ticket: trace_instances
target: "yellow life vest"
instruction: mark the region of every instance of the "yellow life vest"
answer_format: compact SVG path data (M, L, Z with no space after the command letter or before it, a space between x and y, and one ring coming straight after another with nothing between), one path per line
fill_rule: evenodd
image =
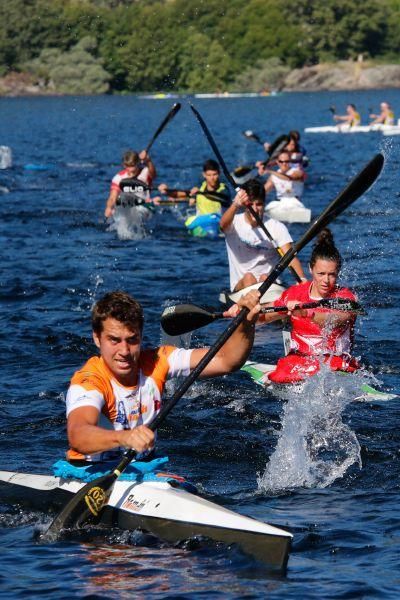
M199 188L199 192L196 197L196 214L202 214L221 213L221 203L216 201L211 200L202 194L200 193L207 190L207 183L204 181ZM219 193L223 193L226 192L226 187L224 183L220 183L216 191Z

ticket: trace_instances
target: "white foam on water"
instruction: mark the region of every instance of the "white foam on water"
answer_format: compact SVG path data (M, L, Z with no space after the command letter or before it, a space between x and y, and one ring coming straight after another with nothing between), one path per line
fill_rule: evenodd
M332 372L324 363L319 373L298 386L294 386L278 396L286 395L287 402L283 405L282 425L278 437L276 447L262 475L258 476L258 492L276 493L300 487L327 487L337 479L342 477L352 465L357 464L361 468L360 445L355 434L342 418L345 407L360 395L360 387L367 379L371 380L371 375L361 371L350 376Z
M114 219L108 230L111 231L116 231L119 239L122 240L138 240L146 237L146 231L144 225L144 221L152 215L149 210L143 207L129 206L126 207L118 206L114 214Z

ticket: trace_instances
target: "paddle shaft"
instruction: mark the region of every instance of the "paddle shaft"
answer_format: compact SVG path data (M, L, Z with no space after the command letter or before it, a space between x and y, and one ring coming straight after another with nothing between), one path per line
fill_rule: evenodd
M222 156L201 116L192 104L190 105L204 132L218 160L226 178L237 193L242 188L236 184L228 169ZM281 259L286 254L278 246L263 222L259 215L255 212L251 205L245 208L247 209L262 230L271 242L273 246ZM302 282L301 278L297 273L293 267L288 267L298 283Z
M153 144L163 130L166 126L174 117L181 108L181 103L175 103L170 110L166 116L160 124L158 128L149 142L145 150L147 154L148 153Z

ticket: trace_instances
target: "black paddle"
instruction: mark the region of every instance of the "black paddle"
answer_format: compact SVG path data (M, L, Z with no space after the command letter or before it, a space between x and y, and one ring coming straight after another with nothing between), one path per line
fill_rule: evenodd
M283 134L274 140L271 144L268 151L269 158L263 162L264 167L267 167L273 163L274 163L277 158L281 152L286 146L290 139L287 135ZM243 177L250 173L253 169L257 168L255 164L251 165L241 166L235 168L233 172L233 176L239 178Z
M231 204L226 195L220 192L207 191L191 194L189 190L168 189L166 193L180 191L186 194L188 198L177 198L172 200L160 201L159 205L171 205L178 202L187 202L192 198L196 198L197 194L201 194L209 199L219 203L225 207L229 207ZM130 194L117 198L116 205L119 206L125 207L134 206L148 205L152 203L145 198L135 195L134 190ZM143 184L141 184L142 189L141 192L143 192ZM158 188L149 188L153 190Z
M329 108L329 110L332 114L333 117L336 113L336 107L333 105L332 104Z
M264 147L264 144L261 139L257 134L250 130L247 130L241 133L246 137L246 138L255 142L259 144Z
M162 328L168 335L175 336L184 334L203 327L219 319L225 318L223 313L192 304L180 304L167 307L163 312L160 319ZM333 310L348 312L353 312L357 314L365 314L365 312L359 303L351 300L338 297L340 298L328 298L317 301L302 304L299 308L307 309L311 308L324 307ZM263 308L260 312L264 314L275 313L283 313L288 312L287 306L279 306L277 307L269 307Z
M137 454L135 450L130 449L111 473L100 477L82 487L66 505L50 525L45 537L54 539L59 533L61 529L75 527L91 520L97 521L101 519L101 514L111 495L114 483ZM322 213L311 225L302 237L280 261L259 288L260 296L264 294L302 248L337 216L341 213L366 191L376 179L381 171L384 163L384 158L382 154L377 154L366 166L327 207ZM189 375L181 384L170 399L165 402L157 416L153 420L149 426L154 431L163 422L176 404L246 317L248 313L248 309L244 307L210 348ZM217 157L219 152L215 146ZM212 143L213 149L216 144Z
M158 128L149 142L145 150L147 154L148 153L153 144L163 130L166 126L174 117L177 114L181 107L181 103L175 103L170 110L166 116L160 124Z

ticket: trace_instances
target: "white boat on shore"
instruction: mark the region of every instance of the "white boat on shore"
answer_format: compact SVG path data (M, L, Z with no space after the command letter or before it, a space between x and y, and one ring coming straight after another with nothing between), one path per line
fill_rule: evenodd
M164 481L138 482L117 480L108 503L102 514L101 524L128 530L144 530L168 542L175 543L197 536L202 536L227 544L237 544L243 551L275 569L285 570L291 545L292 536L289 532L260 521L238 514L183 489L177 480L176 486ZM32 507L41 510L58 509L65 505L77 491L86 484L76 479L64 479L55 476L6 471L0 471L0 497L3 502Z

